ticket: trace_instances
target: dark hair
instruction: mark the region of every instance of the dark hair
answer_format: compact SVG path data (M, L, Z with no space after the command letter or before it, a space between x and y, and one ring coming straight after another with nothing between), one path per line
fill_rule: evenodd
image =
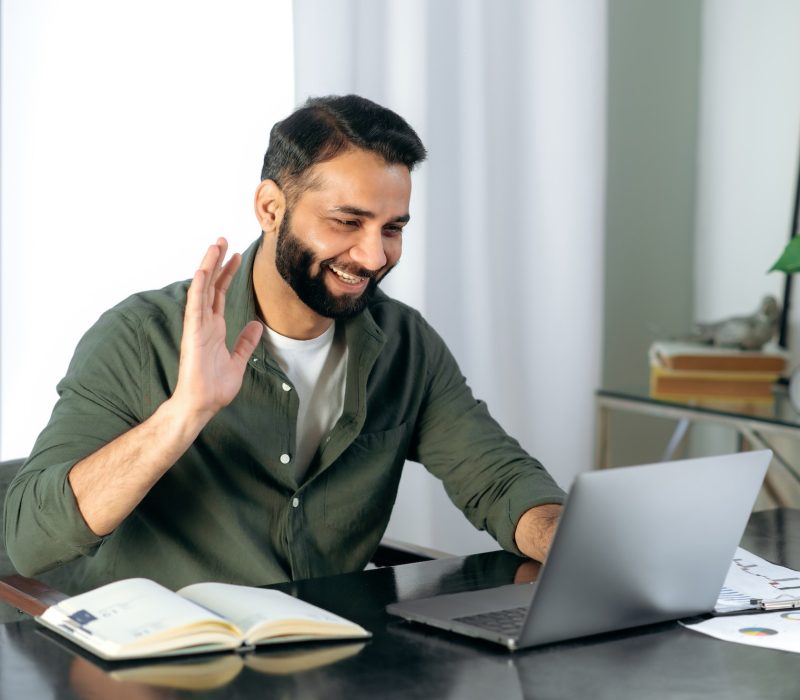
M314 165L332 159L346 150L357 148L371 151L381 156L390 164L401 163L410 169L426 158L426 151L417 134L402 117L388 109L357 95L310 97L305 104L283 120L273 126L260 178L274 180L290 196L303 188L303 174Z

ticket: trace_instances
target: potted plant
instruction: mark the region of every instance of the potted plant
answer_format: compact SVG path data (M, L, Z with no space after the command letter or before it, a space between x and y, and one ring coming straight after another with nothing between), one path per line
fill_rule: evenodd
M787 245L777 261L772 266L769 271L779 271L787 273L791 273L800 272L800 236L794 236Z

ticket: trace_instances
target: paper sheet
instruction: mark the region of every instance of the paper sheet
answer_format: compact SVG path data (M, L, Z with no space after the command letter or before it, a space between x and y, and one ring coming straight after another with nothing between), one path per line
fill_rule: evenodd
M771 563L739 547L735 555L715 609L720 613L747 607L751 598L767 600L776 600L800 597L800 573L796 571ZM694 624L685 624L687 628L719 639L748 645L794 652L800 652L800 610L786 610L786 611L718 617Z
M790 611L720 617L713 618L696 624L684 625L689 629L726 641L761 647L800 653L800 609Z
M719 613L748 607L751 598L766 600L776 600L800 597L800 573L782 566L773 564L741 548L737 548L715 609Z

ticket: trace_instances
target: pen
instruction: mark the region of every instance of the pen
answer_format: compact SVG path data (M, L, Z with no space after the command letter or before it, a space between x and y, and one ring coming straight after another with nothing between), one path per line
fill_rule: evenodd
M761 611L772 611L792 609L796 609L800 608L800 598L786 599L766 600L754 598L750 602L754 607Z
M715 610L711 614L714 616L733 616L762 613L775 611L800 609L800 598L782 599L767 599L751 598L749 602L749 607L735 609Z

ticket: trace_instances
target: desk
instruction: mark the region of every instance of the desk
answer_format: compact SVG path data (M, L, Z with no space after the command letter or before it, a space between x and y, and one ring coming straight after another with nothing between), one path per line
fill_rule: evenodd
M225 686L197 693L115 680L108 674L121 667L97 661L41 630L32 620L0 626L0 698L229 698L452 698L456 699L517 698L662 698L789 699L800 695L800 655L726 643L689 631L672 622L512 653L493 645L419 627L386 615L384 606L393 601L510 583L522 560L501 551L465 557L432 561L274 586L348 617L370 629L375 635L360 651L335 663L300 672L269 676L246 667ZM742 543L745 548L794 568L800 568L800 511L784 509L753 514ZM275 649L259 652L266 657L286 652Z
M791 406L786 395L778 394L772 405L759 406L751 411L746 411L720 406L703 405L654 399L644 390L631 390L601 389L595 393L596 419L596 467L601 469L609 466L610 443L609 434L610 413L614 410L669 419L677 421L676 427L663 453L662 461L672 460L684 442L692 423L707 423L733 428L744 448L769 449L773 451L773 459L800 485L800 472L777 450L771 441L774 436L788 436L800 443L800 415ZM775 503L785 507L792 504L781 489L775 487L768 472L764 487Z

